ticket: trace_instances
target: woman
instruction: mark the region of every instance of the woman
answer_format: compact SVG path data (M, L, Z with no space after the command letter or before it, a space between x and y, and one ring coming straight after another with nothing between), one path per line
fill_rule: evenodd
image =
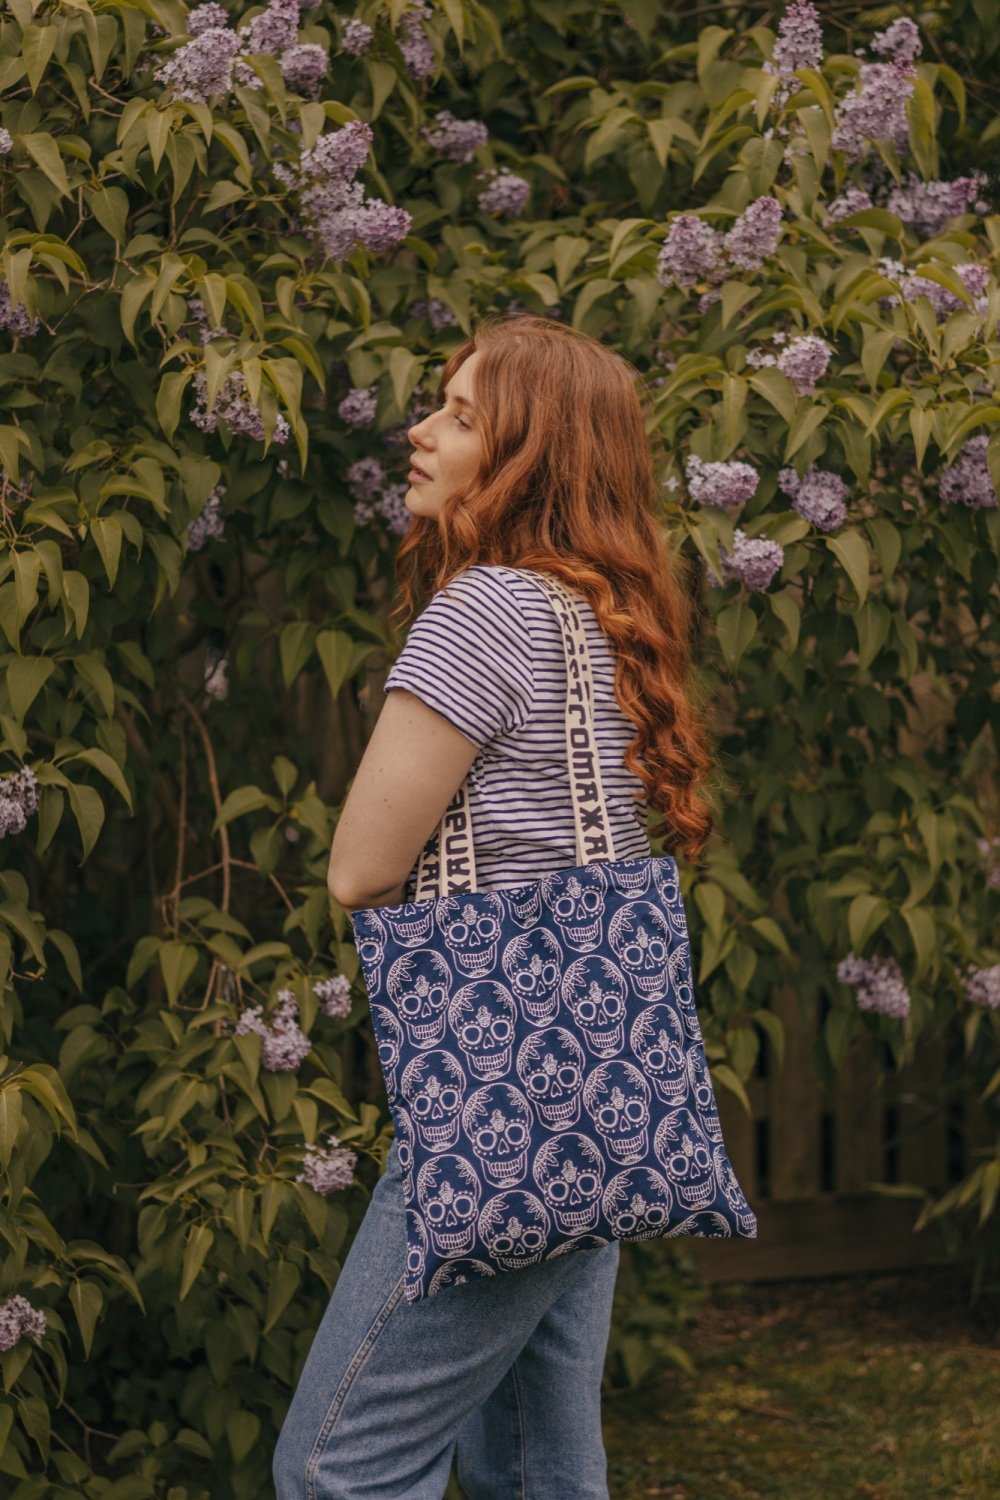
M712 763L687 684L689 661L686 602L656 520L653 465L633 368L587 335L545 318L483 322L442 370L440 407L408 431L414 449L407 505L417 518L399 548L397 569L407 611L416 592L429 597L385 683L388 695L338 821L327 878L334 898L349 910L413 899L419 854L467 773L479 890L516 886L577 863L564 727L567 686L560 627L547 597L515 568L551 572L580 594L593 667L597 740L617 859L649 855L646 805L661 809L664 850L697 857L712 827L703 788ZM403 1299L406 1213L395 1142L308 1356L277 1445L273 1470L280 1500L442 1500L454 1455L466 1500L608 1500L600 1417L600 1387L618 1259L618 1242L457 1286L414 1304Z

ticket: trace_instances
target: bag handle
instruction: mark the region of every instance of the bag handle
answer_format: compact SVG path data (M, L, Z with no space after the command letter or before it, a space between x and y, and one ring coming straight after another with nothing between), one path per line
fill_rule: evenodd
M553 576L529 569L512 569L542 588L556 612L562 636L568 688L565 717L565 733L575 827L576 856L579 866L600 859L614 860L614 842L603 789L595 728L593 673L588 643L577 596ZM420 854L414 898L415 902L477 890L473 835L467 776L447 807L439 825Z

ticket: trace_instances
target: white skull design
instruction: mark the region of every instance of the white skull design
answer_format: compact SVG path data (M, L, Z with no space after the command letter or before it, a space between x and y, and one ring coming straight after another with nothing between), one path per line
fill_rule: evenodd
M721 1143L723 1136L718 1111L704 1048L700 1041L691 1046L687 1055L687 1070L698 1118L706 1134L713 1143Z
M647 855L635 858L613 861L608 866L607 872L614 890L619 894L630 899L634 899L642 895L648 888L650 879L650 860Z
M546 1247L550 1224L548 1212L535 1194L519 1189L513 1189L491 1198L482 1210L479 1220L479 1234L494 1259L505 1269L516 1270L538 1262Z
M435 1152L444 1151L455 1144L458 1138L459 1118L465 1094L465 1074L457 1059L446 1050L442 1049L421 1054L411 1059L403 1071L401 1092L408 1106L419 1138L425 1149Z
M397 1144L397 1157L404 1180L410 1175L413 1165L413 1124L408 1112L398 1101L394 1107L394 1116L395 1137Z
M434 1295L443 1289L496 1275L494 1269L476 1258L460 1258L446 1261L434 1272L429 1285L429 1294Z
M546 906L561 929L565 945L579 952L587 952L597 947L601 937L601 922L606 902L607 877L599 864L592 863L568 873L557 872L544 877L541 883L542 896Z
M584 1234L565 1241L553 1249L545 1258L551 1260L561 1255L579 1250L586 1250L602 1248L613 1242L592 1234Z
M423 1278L426 1262L426 1254L428 1245L425 1227L418 1213L412 1209L406 1209L407 1237L406 1275L409 1280L419 1282Z
M633 1166L613 1177L605 1190L602 1204L605 1217L612 1226L616 1237L625 1240L646 1239L664 1235L668 1225L674 1198L669 1185L659 1171L643 1166Z
M490 980L480 980L462 987L453 996L448 1009L448 1023L466 1057L474 1077L481 1080L493 1080L501 1077L510 1069L516 1014L513 998L503 983Z
M637 901L624 905L612 916L608 929L608 939L620 963L627 973L638 996L647 1003L663 998L667 985L668 928L662 912L650 902Z
M756 1217L743 1193L724 1147L721 1143L714 1148L713 1158L716 1177L728 1205L736 1220L739 1234L744 1237L752 1238L756 1236L757 1226Z
M555 1026L529 1035L522 1043L517 1053L516 1068L525 1092L542 1123L550 1130L564 1130L579 1119L581 1091L583 1085L584 1053L573 1035L564 1028Z
M510 1187L524 1179L527 1168L527 1153L533 1119L531 1109L523 1093L513 1085L495 1082L478 1089L469 1096L462 1113L462 1128L476 1155L482 1161L488 1180L502 1187Z
M700 1042L702 1038L696 1007L691 974L689 945L685 942L674 947L669 954L667 966L670 999L678 1005L684 1028L690 1038Z
M676 859L671 856L658 856L652 860L654 885L665 907L672 907L681 903L681 896Z
M582 1234L596 1225L605 1170L602 1154L589 1138L577 1132L568 1132L550 1138L535 1155L532 1168L534 1178L544 1198L547 1207L562 1230L573 1235Z
M450 971L443 957L432 949L422 949L401 954L392 965L387 976L388 991L405 1025L412 1047L423 1048L438 1045L443 1039L445 1027L445 1007L450 997Z
M369 992L374 993L378 990L388 934L382 919L374 912L366 909L360 909L351 914L355 945Z
M626 1011L627 983L621 972L611 960L597 954L575 960L565 972L560 996L582 1031L589 1050L597 1057L609 1058L621 1051L624 1039L624 1020Z
M664 1238L687 1237L720 1238L732 1237L730 1226L721 1214L713 1211L692 1214L671 1229Z
M691 1113L686 1109L678 1109L664 1116L657 1127L654 1138L654 1151L675 1191L681 1205L690 1211L705 1209L715 1197L716 1185L709 1142Z
M492 970L496 962L496 953L503 913L503 908L498 896L487 891L449 897L443 902L439 918L446 942L462 974L470 978L482 978Z
M678 1105L686 1098L689 1086L684 1050L684 1035L678 1015L669 1004L657 1004L647 1008L637 1015L631 1029L630 1038L632 1050L642 1063L645 1074L649 1078L658 1097L665 1103Z
M391 1096L396 1091L396 1069L403 1041L403 1030L393 1013L386 1007L372 1003L371 1008L373 1027L376 1038L380 1063L385 1076L387 1091Z
M639 1161L648 1152L648 1135L650 1090L641 1072L633 1065L621 1059L599 1064L588 1077L584 1089L584 1104L613 1157L625 1165Z
M474 1240L481 1189L478 1178L471 1164L460 1155L448 1153L425 1161L417 1175L417 1197L435 1247L439 1254L446 1256L465 1254L471 1249Z
M516 924L525 928L532 927L540 918L542 909L540 884L535 881L520 886L503 888L498 893L506 906L509 914Z
M554 1021L559 1009L558 979L563 958L562 950L553 934L547 928L537 928L513 939L505 947L502 957L502 965L511 990L518 1000L524 1017L530 1024L545 1025Z
M429 941L433 927L434 912L433 903L417 902L404 902L392 908L392 915L387 908L384 918L396 942L402 947L411 948L417 947Z

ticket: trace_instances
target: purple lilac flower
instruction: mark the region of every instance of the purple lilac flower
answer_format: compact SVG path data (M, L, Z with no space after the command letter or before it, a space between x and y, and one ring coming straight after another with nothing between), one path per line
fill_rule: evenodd
M315 994L320 1000L322 1013L333 1018L345 1018L350 1014L351 1004L350 982L345 975L339 974L314 982L313 989Z
M5 284L0 286L0 330L9 332L13 334L30 336L38 332L41 325L38 317L30 317L24 305L12 306L9 289Z
M977 838L976 843L978 851L982 857L986 874L987 887L1000 889L1000 833L990 838Z
M429 145L451 161L458 163L467 163L471 161L477 148L486 144L489 138L488 128L482 122L475 120L458 120L449 110L437 112L433 126L423 126L423 132Z
M216 432L220 422L224 422L234 433L263 440L266 435L262 414L247 392L245 379L242 372L235 371L228 375L211 412L207 408L207 380L203 371L194 375L195 405L190 415L194 425L204 432ZM290 427L285 417L278 414L271 442L278 444L286 442L290 436Z
M751 202L724 237L723 244L732 265L741 270L757 270L775 250L781 231L782 208L778 200L768 194Z
M954 311L968 311L967 303L934 280L920 275L918 271L891 257L880 257L878 266L884 275L899 282L902 287L902 299L913 302L918 296L926 296L933 304L938 319ZM982 262L957 263L951 267L963 281L973 301L973 310L984 314L988 309L986 295L990 274L988 265ZM893 294L878 299L880 304L890 307L899 305L901 296Z
M810 394L828 366L832 353L832 347L822 338L815 335L804 335L791 341L778 357L776 363L779 370L786 375L798 395Z
M283 52L279 60L283 80L289 88L306 97L316 98L328 69L328 55L321 45L311 43L295 44Z
M408 213L379 199L365 199L362 184L350 180L366 161L372 138L371 128L361 121L351 121L337 131L320 139L314 147L303 152L294 168L276 165L275 174L281 182L298 193L309 227L331 259L342 259L353 252L359 242L372 252L388 249L399 243L409 231L413 220Z
M988 180L986 173L978 170L969 175L947 181L939 180L924 182L911 173L905 178L903 184L892 188L887 198L886 207L925 238L939 233L948 221L965 213L971 206L976 213L987 213L990 205L981 198Z
M732 551L720 547L720 556L726 576L737 579L752 591L761 591L767 588L783 564L784 550L780 544L762 537L748 538L741 528L735 528Z
M681 288L687 288L702 280L714 281L722 279L725 273L720 236L706 221L693 214L682 213L674 218L659 253L655 275L661 285L668 286L674 283Z
M943 469L939 482L939 498L943 504L962 504L973 510L997 508L998 499L987 462L988 434L980 434L967 440L955 461Z
M351 55L358 56L365 55L369 50L373 35L373 27L356 17L344 21L341 50Z
M828 223L835 223L852 214L874 207L870 193L860 187L850 186L830 202L826 210L826 219Z
M407 531L412 521L412 514L405 504L405 497L410 487L404 482L388 485L376 507L391 533L401 535Z
M298 169L307 176L318 180L339 178L346 180L355 176L366 163L373 138L372 128L361 120L350 121L333 133L320 137L314 147L301 153Z
M364 388L354 388L342 399L337 408L338 415L351 426L356 428L369 426L374 419L377 406L377 390L375 386Z
M13 138L11 134L7 129L0 127L0 155L7 155L13 150Z
M407 316L418 318L427 318L430 322L433 330L437 332L443 327L456 325L458 320L452 309L441 299L433 298L428 301L419 299L411 304L407 311Z
M24 831L28 817L37 811L38 799L37 791L38 783L34 772L24 765L18 772L0 778L0 838L13 834L18 834Z
M968 967L962 981L965 992L965 997L968 1002L992 1010L1000 1010L1000 964L996 964L987 969L980 969L973 966Z
M401 18L399 28L401 35L399 45L408 73L416 80L423 80L433 71L435 64L434 49L420 20L431 17L431 7L422 0L414 0L409 9Z
M836 472L821 470L812 462L800 480L795 469L790 466L779 471L778 480L782 492L792 498L792 508L820 530L827 532L836 530L846 522L848 487Z
M871 50L898 62L911 62L921 54L922 48L918 27L912 19L904 17L893 22L884 32L880 31L873 35L870 45Z
M912 94L916 71L904 60L862 64L860 70L861 91L850 94L838 102L835 112L835 124L831 139L831 148L845 153L849 160L856 160L862 155L869 141L878 140L890 141L900 156L905 152L909 143L909 132L905 106Z
M207 313L202 300L195 297L188 300L188 310L198 327L199 342L204 345L216 338L227 336L226 328L220 325L209 328Z
M240 27L238 33L241 44L241 50L249 54L265 53L277 55L296 42L300 16L298 0L269 0L265 10L246 26Z
M312 1044L298 1025L298 1007L292 990L284 989L277 993L278 1006L271 1024L264 1022L261 1005L254 1004L243 1011L235 1027L236 1035L254 1032L262 1037L262 1063L268 1071L296 1071L310 1050Z
M230 17L227 11L213 0L207 0L207 3L200 4L189 12L187 18L187 31L193 37L198 36L208 29L228 29Z
M215 96L228 92L233 86L233 64L242 44L234 31L220 27L208 27L179 49L156 73L157 81L171 88L174 99L205 103Z
M836 972L838 980L855 988L858 1009L875 1012L896 1018L903 1018L909 1014L910 998L897 962L893 958L879 959L865 959L850 953L839 962Z
M23 1295L15 1294L0 1304L0 1352L5 1352L14 1347L21 1337L27 1337L36 1342L40 1341L46 1332L47 1320L45 1312L34 1307Z
M798 85L793 75L797 69L818 68L823 60L822 38L820 18L814 5L808 0L793 0L780 21L771 61L763 63L763 71L777 76L781 81L773 97L773 101L779 109Z
M693 454L685 459L685 475L690 496L700 503L718 507L728 512L738 511L757 490L759 476L752 466L743 462L705 462Z
M522 213L528 202L531 191L530 183L522 177L513 173L505 166L498 171L479 175L481 179L486 179L486 185L477 195L477 207L482 212L493 212L515 216Z
M218 647L207 650L203 684L204 690L214 701L226 701L229 693L228 671L229 665L228 656Z
M357 1152L340 1146L339 1139L335 1134L329 1134L325 1149L308 1144L302 1170L296 1177L295 1181L304 1182L318 1193L325 1195L348 1188L352 1183L357 1160Z
M188 551L199 551L208 539L221 537L224 533L225 523L221 508L222 497L225 493L225 487L217 486L208 497L201 513L188 525L186 534Z
M374 457L363 457L350 465L346 472L347 485L352 496L358 500L371 501L381 495L386 482L386 476L384 467L380 460Z

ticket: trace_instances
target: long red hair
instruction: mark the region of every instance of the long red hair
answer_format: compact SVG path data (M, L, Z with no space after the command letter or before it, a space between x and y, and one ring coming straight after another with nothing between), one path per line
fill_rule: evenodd
M691 680L691 603L682 581L681 566L657 521L654 458L646 428L640 375L628 361L583 332L547 318L525 315L509 319L485 318L443 366L438 394L472 352L479 352L473 399L483 435L484 463L475 485L444 500L437 518L415 517L397 550L396 575L403 624L456 574L477 563L538 569L557 575L589 600L616 659L615 693L622 710L638 726L624 763L643 783L647 803L665 816L650 832L665 848L697 859L712 832L713 816L704 790L715 765Z

